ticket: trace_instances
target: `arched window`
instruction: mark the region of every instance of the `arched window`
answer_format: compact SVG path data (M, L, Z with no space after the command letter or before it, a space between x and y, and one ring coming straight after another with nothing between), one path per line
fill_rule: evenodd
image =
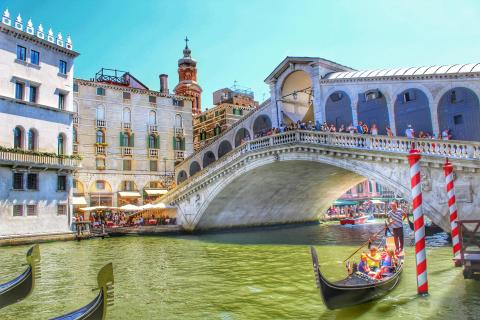
M33 151L37 149L37 137L36 133L34 129L30 129L28 133L28 150L29 150Z
M63 155L65 152L65 139L64 134L60 133L58 136L57 141L57 152L59 155Z
M356 190L357 188L357 193L363 193L364 190L363 183L360 183L358 184Z
M73 131L72 135L73 143L78 143L78 135L77 128L75 127L73 127Z
M23 148L23 130L22 128L17 126L14 130L14 148Z
M125 107L123 110L123 122L126 123L130 123L131 121L131 112L129 108Z
M156 123L156 112L152 110L149 113L149 124L151 125L155 125Z
M96 135L96 143L105 143L105 133L101 130L97 130Z
M150 149L159 149L159 140L157 136L153 134L150 134L148 140L148 145Z
M78 102L74 101L73 103L74 109L73 111L78 115L79 111Z
M202 130L200 134L200 140L202 141L207 139L207 135L205 130Z
M99 105L98 107L97 105L96 112L96 119L99 120L104 120L105 118L105 107L103 105Z
M181 128L183 127L183 123L182 116L180 114L176 114L175 119L175 125L177 128Z
M215 136L220 134L221 133L221 129L220 125L217 124L214 130L214 132Z

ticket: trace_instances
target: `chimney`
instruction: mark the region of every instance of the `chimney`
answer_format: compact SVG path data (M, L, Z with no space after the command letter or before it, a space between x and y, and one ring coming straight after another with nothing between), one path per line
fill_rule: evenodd
M161 74L159 75L160 81L160 92L166 94L170 93L169 92L168 87L168 75L166 74Z

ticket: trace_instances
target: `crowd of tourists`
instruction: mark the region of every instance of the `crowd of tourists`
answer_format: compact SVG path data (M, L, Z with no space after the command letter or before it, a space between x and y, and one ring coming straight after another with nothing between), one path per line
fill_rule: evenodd
M283 123L278 127L266 128L257 132L255 138L296 130L303 130L327 132L332 132L356 134L369 134L374 136L379 135L380 130L374 122L370 126L365 122L359 120L357 125L351 123L347 126L343 124L337 125L325 122L322 124L318 121L314 123L313 121L303 122L299 120L299 121L288 124ZM417 138L428 139L437 139L438 137L432 133L420 130L418 133L412 125L408 125L406 129L402 134L409 139ZM451 131L447 128L441 132L441 140L451 140L453 137ZM394 136L393 132L389 126L385 126L385 131L387 136L392 137ZM245 142L248 139L244 139Z
M99 211L97 212L90 212L88 219L92 228L101 228L102 226L109 227L129 227L149 225L167 225L176 224L176 219L168 217L156 217L152 215L147 219L144 218L143 215L138 215L138 217L133 217L124 212L108 211ZM77 222L81 222L85 221L83 214L79 214L73 219Z

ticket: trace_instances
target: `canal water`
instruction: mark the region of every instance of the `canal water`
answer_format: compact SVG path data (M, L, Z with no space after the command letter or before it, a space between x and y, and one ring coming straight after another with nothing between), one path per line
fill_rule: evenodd
M115 279L115 305L108 310L108 319L341 319L480 319L480 282L463 280L461 268L453 268L451 260L451 248L445 245L444 236L428 239L428 270L430 293L429 297L417 297L413 247L407 247L406 267L400 285L385 298L368 304L330 312L324 306L315 285L309 249L310 244L317 248L322 269L331 280L343 278L345 273L342 261L371 233L383 226L375 224L361 226L343 227L335 225L316 225L283 227L221 233L170 237L129 237L40 244L42 276L32 295L23 301L0 310L0 319L48 319L84 305L93 298L97 271L106 263L113 262ZM0 276L21 272L27 246L0 248Z

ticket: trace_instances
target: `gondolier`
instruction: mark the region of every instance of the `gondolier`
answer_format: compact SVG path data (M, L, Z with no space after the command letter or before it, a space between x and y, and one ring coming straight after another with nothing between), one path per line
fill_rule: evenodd
M399 254L403 251L404 240L403 231L403 220L406 216L406 213L400 209L399 210L396 202L391 202L390 205L391 210L387 213L387 224L392 230L394 238L396 253Z

